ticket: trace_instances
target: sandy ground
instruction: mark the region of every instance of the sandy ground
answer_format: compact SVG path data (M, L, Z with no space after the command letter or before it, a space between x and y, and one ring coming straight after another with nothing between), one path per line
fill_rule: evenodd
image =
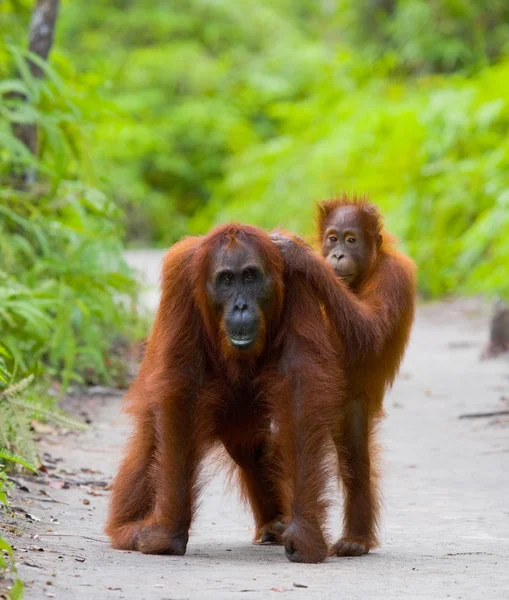
M80 400L80 408L93 422L85 433L59 432L42 436L41 446L49 471L43 478L19 480L13 502L18 508L9 537L16 547L20 574L26 582L26 598L164 600L278 597L281 593L304 599L349 598L412 598L509 599L509 420L502 418L459 419L462 414L509 409L509 360L503 359L480 363L477 359L486 337L489 318L486 308L473 301L421 306L402 372L386 401L387 417L382 426L384 513L381 549L361 558L333 558L320 565L289 564L281 547L252 546L252 520L233 493L225 492L221 474L214 475L204 492L202 504L185 557L156 557L112 550L102 530L109 493L104 487L114 475L129 427L120 412L121 398L92 395ZM141 268L148 283L154 283L161 255L156 252L130 254L129 261ZM331 529L335 538L340 532L339 506L331 512ZM146 302L153 306L158 297L154 290L147 290Z

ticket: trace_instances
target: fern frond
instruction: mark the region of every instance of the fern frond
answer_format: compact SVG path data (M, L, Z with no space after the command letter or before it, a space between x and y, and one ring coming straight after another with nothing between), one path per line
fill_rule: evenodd
M87 425L81 422L66 416L56 411L50 410L41 406L41 405L35 402L28 402L18 399L10 398L9 403L30 412L35 415L39 414L43 416L47 419L72 429L85 430L87 429Z
M34 378L33 374L29 375L15 384L12 385L3 390L0 394L0 399L5 398L9 399L15 396L20 394L27 389L32 382L33 382Z
M37 468L32 464L24 458L16 454L10 452L6 449L0 446L0 460L8 461L16 463L22 466L28 470L35 472L33 473L38 473Z

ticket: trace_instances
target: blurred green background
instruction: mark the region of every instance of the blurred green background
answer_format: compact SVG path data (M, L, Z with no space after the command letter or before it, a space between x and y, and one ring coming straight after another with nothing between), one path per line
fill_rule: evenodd
M6 501L2 466L15 451L36 461L29 428L32 418L62 420L55 403L68 389L91 384L126 385L129 350L146 333L146 321L137 307L137 285L122 255L125 245L166 247L185 234L203 233L213 225L233 218L268 228L279 226L311 237L314 201L345 192L367 193L380 205L388 227L418 264L420 296L428 299L448 294L509 295L509 2L502 0L69 0L61 2L49 63L38 62L44 77L34 77L27 53L31 16L41 1L3 0L0 4L0 504ZM35 125L38 137L37 152L31 153L16 133Z
M381 206L388 224L419 265L421 294L435 296L446 293L508 292L508 232L509 4L504 0L270 0L96 1L73 0L62 4L50 63L64 84L53 98L40 98L35 107L48 136L40 157L50 176L97 188L124 214L122 224L128 244L167 246L186 233L202 233L214 224L233 218L270 228L279 225L307 235L312 229L313 201L345 191L367 192ZM2 3L1 77L11 78L17 71L11 48L25 47L32 2L19 0ZM72 116L64 113L73 102Z

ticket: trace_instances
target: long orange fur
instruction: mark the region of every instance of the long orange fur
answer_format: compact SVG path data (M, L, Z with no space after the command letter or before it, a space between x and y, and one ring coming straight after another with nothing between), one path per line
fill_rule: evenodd
M162 298L139 375L128 393L126 409L134 421L134 431L113 487L106 530L115 548L154 553L184 554L202 482L199 472L205 455L220 442L238 467L242 488L250 503L256 524L256 541L277 532L279 520L288 523L282 539L290 559L316 563L326 557L327 547L322 529L326 510L325 492L329 475L327 457L331 423L340 409L342 378L339 358L328 336L328 326L308 278L297 273L289 277L279 251L265 232L253 227L231 224L216 228L206 236L185 239L172 247L165 258L162 277ZM206 288L210 265L218 249L228 246L234 253L236 244L246 244L255 251L264 270L272 280L272 300L264 315L261 338L250 355L239 357L226 346L222 323L212 309Z
M317 233L320 247L329 216L340 207L354 207L360 218L363 229L371 249L369 262L362 276L352 289L335 275L323 256L315 255L298 238L282 252L290 275L304 275L312 285L323 302L329 318L346 380L345 396L333 427L333 434L339 458L339 472L345 492L345 510L343 535L329 552L333 555L351 555L364 553L378 545L378 529L380 502L376 461L375 429L381 415L385 392L391 386L398 371L409 337L414 316L415 294L415 267L411 260L395 249L393 238L383 230L382 220L376 207L365 199L344 196L318 204L317 209ZM381 234L381 245L376 243Z

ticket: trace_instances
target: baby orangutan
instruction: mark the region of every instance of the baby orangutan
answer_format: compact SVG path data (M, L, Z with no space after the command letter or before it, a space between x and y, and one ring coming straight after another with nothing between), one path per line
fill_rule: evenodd
M374 433L382 412L383 399L386 391L393 383L405 351L414 317L415 291L415 267L411 260L394 249L392 238L382 230L382 222L377 207L365 200L343 197L318 204L317 226L322 256L317 256L299 239L275 233L272 238L281 250L289 276L303 274L313 286L326 309L346 380L345 398L332 430L339 461L339 472L345 495L344 532L330 550L330 555L351 556L364 554L378 545L377 531L380 503L374 459L375 450Z

